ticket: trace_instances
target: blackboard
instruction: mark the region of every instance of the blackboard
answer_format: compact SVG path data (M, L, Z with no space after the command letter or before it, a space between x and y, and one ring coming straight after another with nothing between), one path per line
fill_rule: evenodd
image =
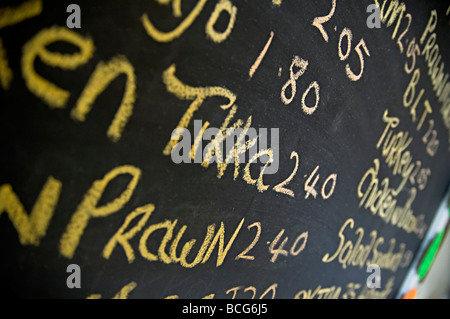
M76 9L68 10L71 1L3 1L0 10L1 113L0 118L0 225L1 287L9 296L37 298L278 298L395 298L449 184L450 166L449 1L335 1L242 0L126 1L76 1L80 12L80 27L70 24L77 22ZM177 142L194 142L206 128L255 128L259 143L267 130L268 145L252 157L243 143L244 162L222 164L193 161L177 163L171 154ZM380 266L380 288L368 288L368 264ZM79 265L81 288L69 287L72 280L68 265ZM178 127L186 127L191 139L171 134ZM367 6L378 3L381 17L377 28L377 16ZM274 167L279 166L272 175L260 169Z

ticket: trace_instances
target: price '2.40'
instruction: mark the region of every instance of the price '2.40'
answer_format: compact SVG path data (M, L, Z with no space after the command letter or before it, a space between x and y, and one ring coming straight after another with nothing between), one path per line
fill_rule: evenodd
M299 166L299 156L296 151L292 151L290 158L291 159L295 158L295 165L293 170L289 177L284 181L274 186L273 190L277 192L285 194L292 197L295 197L295 194L293 190L286 188L286 187L292 180L296 174ZM304 186L305 194L306 192L305 199L307 199L310 195L316 198L318 193L315 187L319 179L320 175L315 176L319 169L319 165L317 165L305 182ZM322 184L321 191L321 195L323 199L328 199L334 192L337 180L337 173L331 173ZM331 186L327 186L330 184L331 182ZM307 175L304 176L307 177Z

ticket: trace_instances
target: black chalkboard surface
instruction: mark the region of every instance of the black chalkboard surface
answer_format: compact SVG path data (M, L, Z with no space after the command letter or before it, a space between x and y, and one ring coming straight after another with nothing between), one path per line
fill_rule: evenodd
M326 298L394 298L450 183L450 126L449 41L450 1L340 1L236 0L78 1L70 8L71 1L3 1L0 10L0 162L0 284L10 296L38 298Z

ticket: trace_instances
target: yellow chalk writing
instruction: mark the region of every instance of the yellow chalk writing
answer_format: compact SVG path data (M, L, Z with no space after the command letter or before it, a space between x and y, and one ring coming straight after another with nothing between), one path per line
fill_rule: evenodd
M273 156L272 151L270 148L261 151L254 155L246 165L244 169L244 179L247 183L252 185L256 184L258 191L262 192L268 189L270 185L265 185L263 182L263 178L264 172L267 166L271 164L273 161ZM263 156L264 155L268 155L269 159L265 164L260 173L257 179L253 179L251 176L250 171L250 164L256 161L259 157Z
M19 236L20 243L23 245L33 245L38 246L41 238L45 235L59 198L62 185L60 181L50 176L43 187L41 192L34 205L30 215L27 214L20 200L9 184L5 184L0 187L0 216L3 212L7 213Z
M397 19L397 23L392 34L392 39L394 39L398 31L403 15L406 10L406 7L404 3L401 3L397 0L391 0L387 9L385 9L387 1L388 0L384 0L382 6L379 5L378 0L374 0L375 4L380 8L380 19L382 23L386 23L388 27L392 25Z
M123 287L112 299L128 299L128 297L129 293L137 287L137 283L133 281ZM91 294L85 299L101 299L103 295L99 294Z
M13 74L9 66L8 61L6 54L6 51L3 45L3 41L0 37L0 83L1 87L5 90L8 90L12 81L13 77Z
M201 12L205 5L208 0L199 0L195 6L185 19L174 29L172 31L166 32L161 31L156 28L145 13L141 17L141 21L146 32L150 36L155 40L159 42L169 42L181 36L192 24ZM181 16L181 10L179 1L173 1L174 15L176 16Z
M62 89L38 75L35 70L34 65L36 57L38 57L46 64L53 67L59 67L66 70L72 70L85 63L92 57L94 49L93 41L88 37L83 37L75 32L65 27L55 26L42 30L23 46L23 53L21 62L22 68L22 74L28 89L34 94L45 102L52 108L64 108L70 95L69 91ZM64 41L76 46L80 49L80 52L71 55L51 52L46 49L46 46L58 41Z
M366 245L362 244L365 231L362 227L358 227L354 233L359 235L355 243L344 234L345 230L354 228L354 219L350 218L344 222L338 233L339 241L339 245L334 254L330 256L328 252L322 257L322 262L329 263L336 259L341 264L343 269L345 269L349 266L357 266L361 268L376 262L381 268L392 270L394 273L398 268L405 250L405 243L400 243L398 253L393 253L395 247L396 241L394 238L390 240L391 244L388 252L382 253L377 248L385 242L385 238L377 235L377 231L372 230L370 234L371 239L370 243ZM372 255L372 259L367 259Z
M16 24L22 21L33 17L39 15L42 11L42 0L30 0L26 1L17 7L13 7L0 8L0 29L4 28L4 27ZM13 78L13 74L9 66L5 48L3 46L3 42L1 37L0 39L0 85L4 90L8 90L11 84Z
M237 12L237 8L228 0L220 0L216 5L214 10L211 15L206 25L205 30L208 37L213 41L217 43L220 43L227 39L227 37L231 34L236 18ZM224 32L217 32L214 28L214 26L223 11L226 11L230 16L227 27Z
M174 17L180 17L182 16L181 7L181 0L157 0L157 2L163 5L168 5L171 1L172 3L172 8Z
M166 221L151 225L146 230L143 234L140 240L139 247L142 256L148 260L153 261L158 260L158 255L149 252L146 244L148 240L149 236L157 230L162 229L167 229L166 233L165 240L163 240L164 245L168 241L166 237L170 236L171 238L173 232L173 228L177 222L176 219L172 224L168 219ZM160 258L167 263L171 262L170 258ZM159 256L161 256L160 252L161 250L160 248L158 251Z
M91 218L105 217L120 210L129 200L135 189L141 174L141 170L136 167L128 165L123 165L115 168L105 175L103 179L94 181L91 187L87 192L82 201L73 215L60 241L60 253L67 258L72 258L78 245L85 228ZM124 191L116 198L103 206L97 207L97 204L101 198L103 193L110 181L122 174L127 174L132 176L131 180Z
M8 26L16 24L22 21L33 17L39 15L42 11L42 0L29 0L24 2L20 5L16 7L12 7L0 8L0 29Z
M103 92L112 81L122 74L126 75L126 82L124 96L113 120L107 131L107 136L112 140L116 142L120 139L124 128L129 118L132 114L135 99L136 83L136 79L133 67L125 57L119 55L110 60L108 63L100 62L97 66L95 70L78 100L76 105L71 113L71 117L81 122L85 120L87 113L89 113L95 100L101 92Z
M163 72L163 81L166 86L167 91L177 96L177 98L185 100L193 100L186 112L182 116L176 128L176 129L183 128L187 128L195 112L199 109L206 98L214 96L220 96L228 99L229 103L222 105L221 108L225 110L231 107L236 102L236 96L230 91L222 87L192 87L183 83L175 76L176 66L173 64ZM179 138L171 139L163 150L163 155L170 155L173 148L181 138L181 134L177 137Z
M129 263L131 263L135 260L135 256L134 251L129 242L139 231L141 231L145 224L156 207L152 203L144 206L136 208L134 211L127 216L123 224L119 229L108 242L104 248L103 253L103 257L108 260L117 244L120 244L124 250ZM125 231L131 222L137 217L141 217L139 221L136 225L126 232Z
M129 293L137 287L137 283L133 281L134 282L131 282L122 288L113 298L114 299L128 299L128 297Z
M211 244L202 261L203 264L209 259L218 241L219 241L218 256L216 266L220 266L223 262L226 256L241 228L244 222L245 218L243 218L230 239L225 248L224 249L224 244L225 230L223 222L221 222L221 225Z

